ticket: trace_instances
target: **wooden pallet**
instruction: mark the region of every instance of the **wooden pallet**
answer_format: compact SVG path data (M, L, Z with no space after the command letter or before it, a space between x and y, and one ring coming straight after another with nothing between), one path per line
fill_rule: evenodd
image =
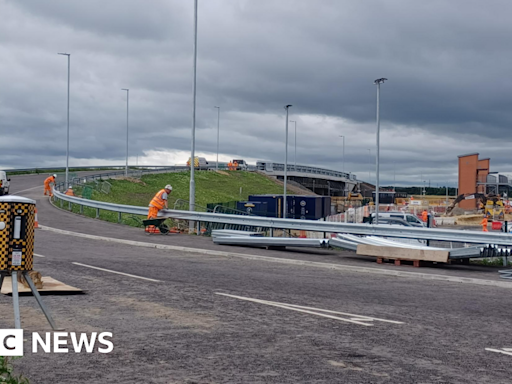
M381 257L377 257L377 259L376 260L378 264L383 264L385 260L389 260L394 262L394 265L398 266L402 265L402 263L403 261L412 262L413 267L419 267L425 265L425 261L419 260L412 260L406 259L408 260L402 259L390 259Z
M419 267L422 262L438 262L447 263L449 260L449 251L439 250L435 250L415 249L394 247L359 244L357 247L356 255L372 256L377 258L377 263L382 264L384 260L394 260L395 265L401 265L403 261L411 261L414 267Z

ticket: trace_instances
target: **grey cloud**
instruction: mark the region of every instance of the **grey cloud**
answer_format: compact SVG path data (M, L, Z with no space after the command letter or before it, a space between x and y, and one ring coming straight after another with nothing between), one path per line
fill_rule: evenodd
M226 154L283 161L284 104L293 104L292 119L299 121L298 162L341 170L341 134L347 134L345 169L368 178L368 147L375 155L375 77L390 78L382 87L382 180L393 180L394 168L401 183L420 182L423 177L455 183L456 155L473 150L491 157L491 166L502 171L510 168L509 151L502 143L512 122L508 104L511 98L512 80L508 75L512 57L509 18L512 6L508 1L492 0L483 5L478 1L334 1L207 1L199 0L197 149L214 154L216 143L216 105L221 105L221 151ZM72 53L71 94L71 156L76 159L94 159L124 162L125 94L119 88L130 88L130 148L135 154L154 149L174 151L190 149L192 70L192 1L90 1L86 2L21 0L0 3L5 22L0 25L0 150L0 167L20 167L62 162L65 151L66 60L55 53L65 51ZM21 147L32 156L19 156Z

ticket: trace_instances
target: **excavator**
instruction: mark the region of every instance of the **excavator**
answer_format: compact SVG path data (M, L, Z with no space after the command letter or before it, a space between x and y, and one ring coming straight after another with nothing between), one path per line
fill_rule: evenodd
M486 196L485 194L477 193L469 193L467 194L462 194L457 197L447 209L446 214L448 216L450 216L454 208L462 201L468 199L475 199L477 203L477 207L478 206L486 207L488 201L493 203L493 205L502 200L499 195L492 195Z

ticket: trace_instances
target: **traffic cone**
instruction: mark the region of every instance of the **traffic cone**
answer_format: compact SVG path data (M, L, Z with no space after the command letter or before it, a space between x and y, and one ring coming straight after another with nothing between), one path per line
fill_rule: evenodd
M34 228L39 228L38 221L37 207L36 209L35 207L35 219Z

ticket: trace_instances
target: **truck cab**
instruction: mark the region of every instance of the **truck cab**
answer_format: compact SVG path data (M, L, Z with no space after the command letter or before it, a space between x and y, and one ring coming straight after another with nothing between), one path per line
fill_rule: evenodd
M240 159L235 159L231 162L234 163L232 164L237 163L236 171L237 170L241 170L246 171L248 168L248 164L244 161L246 160Z

